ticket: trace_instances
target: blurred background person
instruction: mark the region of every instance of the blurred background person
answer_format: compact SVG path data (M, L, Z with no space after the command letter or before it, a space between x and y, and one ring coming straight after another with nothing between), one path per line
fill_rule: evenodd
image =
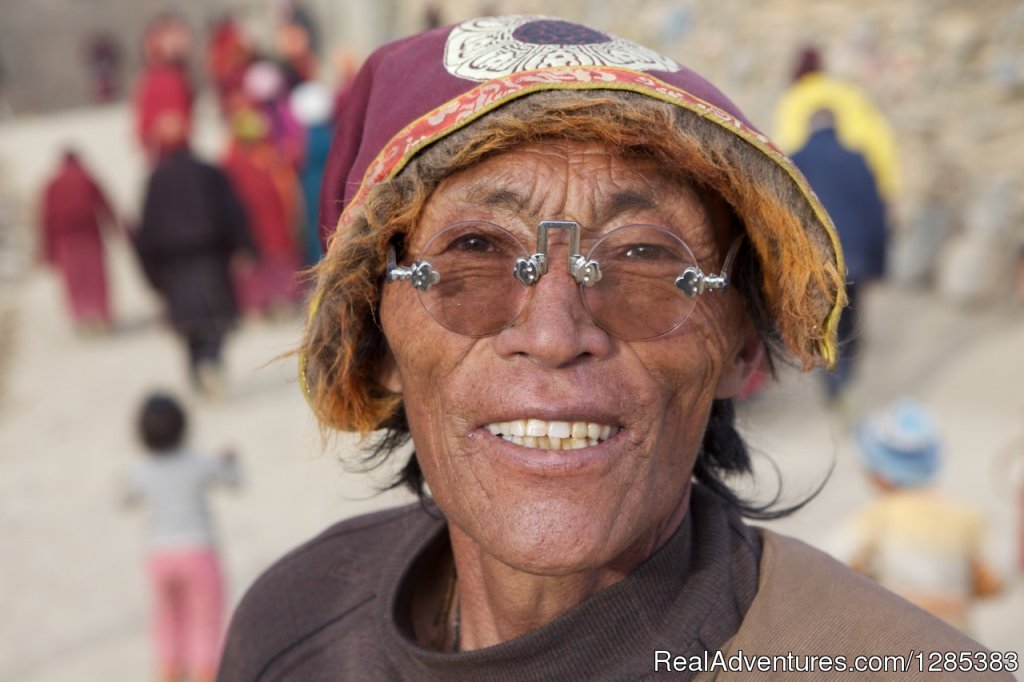
M175 114L161 119L157 127L160 159L149 179L136 244L146 275L164 301L170 322L186 347L190 376L196 389L213 398L223 391L222 343L237 320L237 306L231 278L232 262L252 255L253 248L245 213L228 178L222 171L197 159L189 148L185 122Z
M112 232L117 218L104 192L82 163L76 151L68 149L64 153L57 169L45 185L41 205L41 240L44 261L55 269L62 280L73 324L80 331L93 332L107 330L113 322L111 311L105 262L102 228Z
M898 188L898 161L895 135L885 117L862 89L856 85L828 74L820 50L813 46L807 46L799 53L790 86L782 95L776 107L774 116L775 140L784 151L790 154L805 145L812 132L810 117L821 109L831 110L835 116L835 125L839 139L845 147L862 153L867 161L881 193L888 202L894 199Z
M886 209L863 155L843 146L836 133L834 113L829 109L820 109L812 114L809 123L811 133L805 145L792 155L793 161L805 175L835 224L842 244L846 269L846 288L848 303L841 313L838 327L839 356L834 368L824 374L827 400L832 403L839 399L853 378L854 366L859 353L860 315L863 285L883 277L885 269L886 231Z
M221 113L225 116L229 115L229 104L233 96L241 91L245 71L253 57L248 37L240 23L231 14L226 14L217 21L211 29L208 38L206 61L208 75L216 94Z
M428 30L439 27L444 23L441 11L436 2L431 1L426 3L423 12L423 28Z
M301 28L305 35L305 40L311 53L315 55L319 54L321 43L320 32L317 21L313 13L299 0L275 0L277 7L278 25L295 25Z
M293 90L289 102L295 118L305 127L304 152L300 165L299 175L304 211L302 234L302 254L305 267L316 264L323 255L320 242L317 210L323 174L333 136L332 112L332 97L327 87L315 80L300 85Z
M201 454L186 444L187 417L180 403L169 394L155 393L146 398L137 417L138 435L144 447L144 459L133 466L127 478L124 502L129 505L145 505L149 514L147 533L148 549L147 566L152 602L152 638L158 664L158 680L167 681L213 682L219 662L224 625L224 579L207 498L210 489L219 484L237 488L241 482L236 454L230 449L216 458Z
M857 439L862 463L877 497L850 520L846 529L835 538L834 552L854 569L878 581L882 585L962 630L969 630L969 609L975 599L999 594L1003 585L984 557L983 546L987 525L981 514L972 507L948 497L934 484L942 463L942 439L933 413L915 400L906 398L869 414L858 428Z
M90 37L85 45L86 63L90 77L93 100L98 103L106 103L115 101L119 95L122 61L122 54L120 45L115 35L106 31L101 31Z
M300 295L296 276L301 263L296 239L300 202L296 173L272 143L267 118L258 110L245 108L238 111L232 117L232 135L223 165L247 215L255 249L255 260L246 268L238 272L236 282L242 311L250 315L288 316L297 305Z
M295 21L289 21L278 27L276 39L277 50L280 57L280 65L284 76L286 89L289 91L299 84L314 79L317 74L318 62L310 41L308 30L304 25Z
M289 90L284 73L278 64L268 59L257 59L247 68L243 80L243 95L241 107L254 109L262 115L268 127L267 137L289 166L296 170L302 154L302 127L294 117L288 105Z
M151 162L157 161L159 143L156 128L157 122L165 116L172 115L184 122L186 132L190 132L192 125L194 90L188 72L188 60L191 50L191 32L184 20L172 13L159 17L150 24L143 38L143 68L136 87L135 100L135 117L138 140Z

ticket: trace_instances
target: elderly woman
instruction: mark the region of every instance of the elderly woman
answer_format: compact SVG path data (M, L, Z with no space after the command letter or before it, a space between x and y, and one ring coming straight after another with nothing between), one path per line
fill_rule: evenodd
M764 357L785 354L806 368L832 363L837 315L843 303L843 264L832 225L797 169L711 84L667 58L624 40L569 22L537 17L496 17L433 30L382 47L364 65L344 109L325 179L321 221L331 232L302 349L302 380L314 410L327 429L377 433L370 456L383 461L410 438L416 451L401 474L422 502L340 523L281 561L254 585L235 615L222 666L222 680L498 680L637 679L656 672L719 673L742 656L800 654L787 665L811 666L811 655L849 656L935 650L985 651L966 638L801 543L745 525L740 515L765 515L726 487L727 478L750 471L748 453L735 428L732 399Z

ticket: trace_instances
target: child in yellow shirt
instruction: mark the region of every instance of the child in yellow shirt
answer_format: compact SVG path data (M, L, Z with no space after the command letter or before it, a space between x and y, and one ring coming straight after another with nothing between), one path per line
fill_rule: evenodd
M870 414L859 427L857 438L863 462L878 497L853 517L842 558L855 569L938 617L962 629L967 629L969 607L975 598L993 595L1001 589L1000 581L983 560L980 546L986 525L980 513L968 505L949 498L932 485L941 465L941 442L934 418L928 410L915 401L905 399L889 408Z

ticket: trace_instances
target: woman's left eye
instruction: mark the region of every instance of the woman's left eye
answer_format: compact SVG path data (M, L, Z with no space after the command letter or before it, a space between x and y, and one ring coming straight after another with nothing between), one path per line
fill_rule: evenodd
M492 250L493 246L490 239L482 235L476 235L470 234L461 237L451 246L459 251L482 252Z

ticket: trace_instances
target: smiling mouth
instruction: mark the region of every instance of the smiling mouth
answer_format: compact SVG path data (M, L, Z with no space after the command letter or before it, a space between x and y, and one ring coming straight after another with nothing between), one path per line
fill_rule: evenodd
M517 445L535 449L558 450L578 449L596 445L608 439L618 428L609 425L583 421L549 421L538 419L519 419L515 420L488 424L485 428L491 433Z

